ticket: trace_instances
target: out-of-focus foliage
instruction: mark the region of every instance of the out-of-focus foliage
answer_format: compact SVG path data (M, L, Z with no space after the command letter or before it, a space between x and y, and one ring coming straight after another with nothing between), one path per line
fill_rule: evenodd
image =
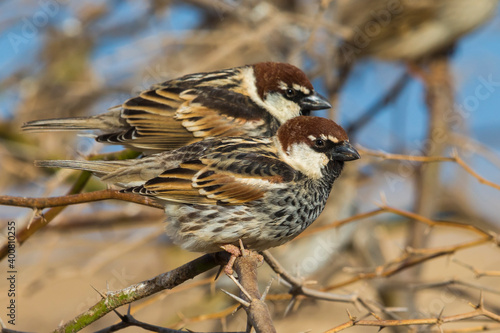
M467 164L491 182L500 183L500 143L498 139L500 91L500 19L495 1L489 1L489 14L476 15L476 4L468 12L466 0L433 1L389 0L256 1L216 0L164 1L110 1L6 0L0 4L0 194L31 196L59 195L75 178L73 171L36 170L32 160L70 158L111 150L73 133L22 134L19 129L23 122L36 119L97 114L128 99L153 84L186 74L272 60L296 64L308 74L317 90L336 104L331 111L315 114L335 118L345 127L356 122L372 104L383 97L404 72L410 73L409 83L360 129L350 134L353 142L372 149L412 155L427 154L438 136L432 136L432 97L428 78L437 52L449 62L451 90L451 113L445 113L446 136L439 149L439 155L448 155L456 148ZM17 250L22 278L19 283L19 329L27 331L48 330L86 310L100 298L88 285L103 291L108 280L110 289L118 289L151 277L196 257L170 244L162 234L162 214L136 205L104 203L72 207ZM376 207L381 191L391 206L420 212L419 198L431 198L433 209L424 214L428 218L447 219L476 225L489 230L498 230L500 192L484 185L454 163L441 163L430 177L417 161L391 161L365 155L357 165L348 168L335 186L324 213L312 227L323 225ZM395 215L385 214L337 229L314 234L273 250L288 270L325 287L399 257L408 243L408 225L414 223ZM387 306L410 307L401 317L435 317L444 306L452 313L463 311L464 303L477 299L480 288L457 287L407 291L408 282L444 281L458 275L460 280L493 288L498 285L498 278L476 281L469 270L442 258L423 265L422 271L356 283L332 291L340 293L359 292ZM223 277L213 290L207 284L176 294L164 294L133 306L139 319L158 325L204 330L244 329L246 322L241 313L233 317L224 315L200 322L188 319L227 308L232 302L216 290L226 282ZM279 331L326 330L347 320L344 309L358 311L351 305L313 301L299 302L288 318L281 318L286 302L269 302ZM459 252L459 260L487 270L499 270L498 249L486 245ZM432 233L427 246L435 247L471 238L467 232L439 230ZM34 215L16 207L0 211L2 228L8 220L15 220L20 228ZM407 51L407 43L420 31L419 44L417 57L388 53L388 48ZM117 321L110 315L89 328L96 330ZM105 187L100 182L92 181L87 190ZM258 272L266 282L271 274L264 268ZM430 188L419 187L424 179L432 179ZM0 283L0 306L7 301ZM433 39L432 29L447 37ZM287 291L281 286L272 288L276 293ZM490 301L497 311L500 304ZM372 57L391 59L383 62Z

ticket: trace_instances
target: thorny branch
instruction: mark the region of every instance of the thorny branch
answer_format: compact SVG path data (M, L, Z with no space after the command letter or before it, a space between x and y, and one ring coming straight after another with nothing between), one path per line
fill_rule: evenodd
M137 203L139 204L162 209L163 207L153 199L134 194L122 193L117 190L105 190L86 193L74 194L81 191L84 185L90 176L90 173L85 172L81 174L80 178L70 191L68 195L58 197L46 198L33 198L4 196L0 196L0 204L21 207L28 207L32 208L38 212L43 209L49 207L55 207L34 218L29 224L16 233L16 238L20 245L23 243L38 230L45 226L51 221L66 207L70 205L113 199ZM4 258L8 252L8 244L4 244L0 249L0 260Z
M228 257L223 253L207 254L177 268L168 272L159 275L153 278L130 286L121 290L115 291L107 291L102 300L72 320L58 327L54 332L75 332L80 330L117 308L121 306L146 297L167 289L171 289L184 282L195 277L200 274L226 262Z
M380 207L383 211L388 212L421 222L426 224L430 227L449 227L468 230L481 236L474 240L445 247L418 249L406 248L403 254L399 257L381 266L377 267L370 272L359 273L358 275L344 281L330 285L324 290L330 290L342 287L357 282L357 281L391 276L401 271L432 259L452 254L459 250L491 242L498 244L498 235L486 232L472 225L445 221L435 221L414 213L408 212L384 205Z
M379 157L384 159L391 160L404 160L414 162L434 163L435 162L454 162L461 166L464 170L475 178L481 183L494 188L500 191L500 185L493 182L487 180L474 171L458 154L457 150L454 150L451 157L433 156L422 156L410 155L394 154L367 149L362 147L357 150L363 155L364 154L370 156Z
M241 295L240 302L247 313L248 321L247 332L250 333L252 326L257 333L271 333L276 332L269 310L264 301L268 290L261 296L259 289L257 275L257 270L259 263L259 259L263 260L255 253L244 250L243 255L235 262L234 269L238 276L238 281L237 285L240 287ZM237 282L234 278L233 281Z
M465 313L447 316L442 316L440 315L436 318L409 319L393 320L384 320L373 314L372 315L376 317L376 320L358 320L349 314L349 321L325 332L326 333L334 333L339 332L353 326L373 326L382 328L387 327L421 325L437 326L441 330L442 330L441 326L447 323L461 321L481 317L485 317L500 323L500 315L494 313L484 308L481 298L480 304L473 306L476 310Z

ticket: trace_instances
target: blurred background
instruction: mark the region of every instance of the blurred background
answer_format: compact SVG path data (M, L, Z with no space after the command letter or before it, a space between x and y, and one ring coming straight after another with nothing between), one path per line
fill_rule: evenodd
M214 70L265 61L289 62L305 70L317 91L331 100L334 109L314 114L332 118L348 130L351 139L363 152L360 162L350 164L331 194L327 208L311 229L379 208L381 203L430 218L471 224L486 231L499 232L500 190L481 183L455 162L426 163L375 156L374 151L408 155L451 156L455 151L470 168L489 181L500 185L500 15L496 0L461 0L423 1L402 0L240 1L233 0L145 1L66 1L58 0L22 1L4 0L0 5L0 195L40 197L65 194L79 173L70 170L41 170L33 166L34 159L67 159L122 149L96 144L92 138L68 133L23 134L19 128L24 122L37 119L99 114L157 83L189 73ZM199 256L174 247L163 233L163 213L154 209L115 201L71 206L18 249L18 325L12 328L27 331L51 330L87 309L101 298L90 286L103 291L120 289L166 271ZM289 272L316 283L313 288L322 288L385 265L401 255L406 248L431 248L462 243L476 236L471 231L454 228L427 228L421 223L390 213L354 221L341 227L314 232L272 251ZM393 276L359 281L330 291L342 294L361 293L389 308L404 307L398 318L436 317L444 307L446 316L464 312L468 302L477 302L481 290L485 290L485 301L500 313L498 275L476 278L468 266L500 273L499 249L491 242L458 251L452 256L443 256ZM132 311L138 319L156 325L205 331L246 329L245 314L230 315L235 303L219 291L220 287L233 288L225 276L213 284L213 272L193 280L197 283L132 304ZM303 299L283 318L287 300L269 300L278 332L322 332L348 320L344 309L361 316L365 313L351 304ZM26 208L2 206L0 213L2 231L12 219L19 229L28 224L35 214ZM119 321L111 313L88 328L88 333ZM410 282L419 285L454 280L438 288L405 289ZM259 271L264 286L274 274L265 265ZM0 307L8 303L4 278L0 283ZM84 191L107 188L94 178ZM274 282L271 293L286 293L287 289ZM378 327L354 327L351 331L376 332ZM451 324L461 329L480 325L476 322Z

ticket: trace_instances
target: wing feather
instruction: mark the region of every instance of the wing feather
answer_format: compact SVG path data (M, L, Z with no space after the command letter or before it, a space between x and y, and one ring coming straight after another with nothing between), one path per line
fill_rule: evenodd
M137 193L154 196L164 200L192 204L213 205L217 204L234 205L246 204L264 197L270 188L283 187L296 176L296 172L287 164L280 161L274 151L262 140L247 138L232 142L222 142L201 158L181 163L179 167L168 170L139 187L128 190Z
M121 132L101 135L96 140L103 142L123 144L138 148L154 150L159 149L172 149L192 143L208 137L249 135L254 136L271 136L277 128L277 124L274 124L273 119L247 96L227 89L211 87L202 87L182 89L172 86L158 86L153 89L143 92L137 97L127 100L122 107L122 117L129 127Z

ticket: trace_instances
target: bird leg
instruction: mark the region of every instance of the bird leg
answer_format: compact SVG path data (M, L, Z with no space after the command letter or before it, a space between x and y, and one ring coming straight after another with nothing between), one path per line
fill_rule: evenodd
M263 262L263 256L257 252L245 249L241 239L239 241L240 247L230 244L219 246L231 255L227 263L224 267L224 271L229 277L234 273L232 268L236 259L241 256L245 257L253 255L257 256L258 262Z
M247 255L249 250L245 250L242 245L242 244L240 239L240 243L241 249L234 245L230 244L220 246L220 247L231 255L230 258L224 268L224 272L229 276L233 275L233 270L232 268L236 259L237 258L243 255Z

